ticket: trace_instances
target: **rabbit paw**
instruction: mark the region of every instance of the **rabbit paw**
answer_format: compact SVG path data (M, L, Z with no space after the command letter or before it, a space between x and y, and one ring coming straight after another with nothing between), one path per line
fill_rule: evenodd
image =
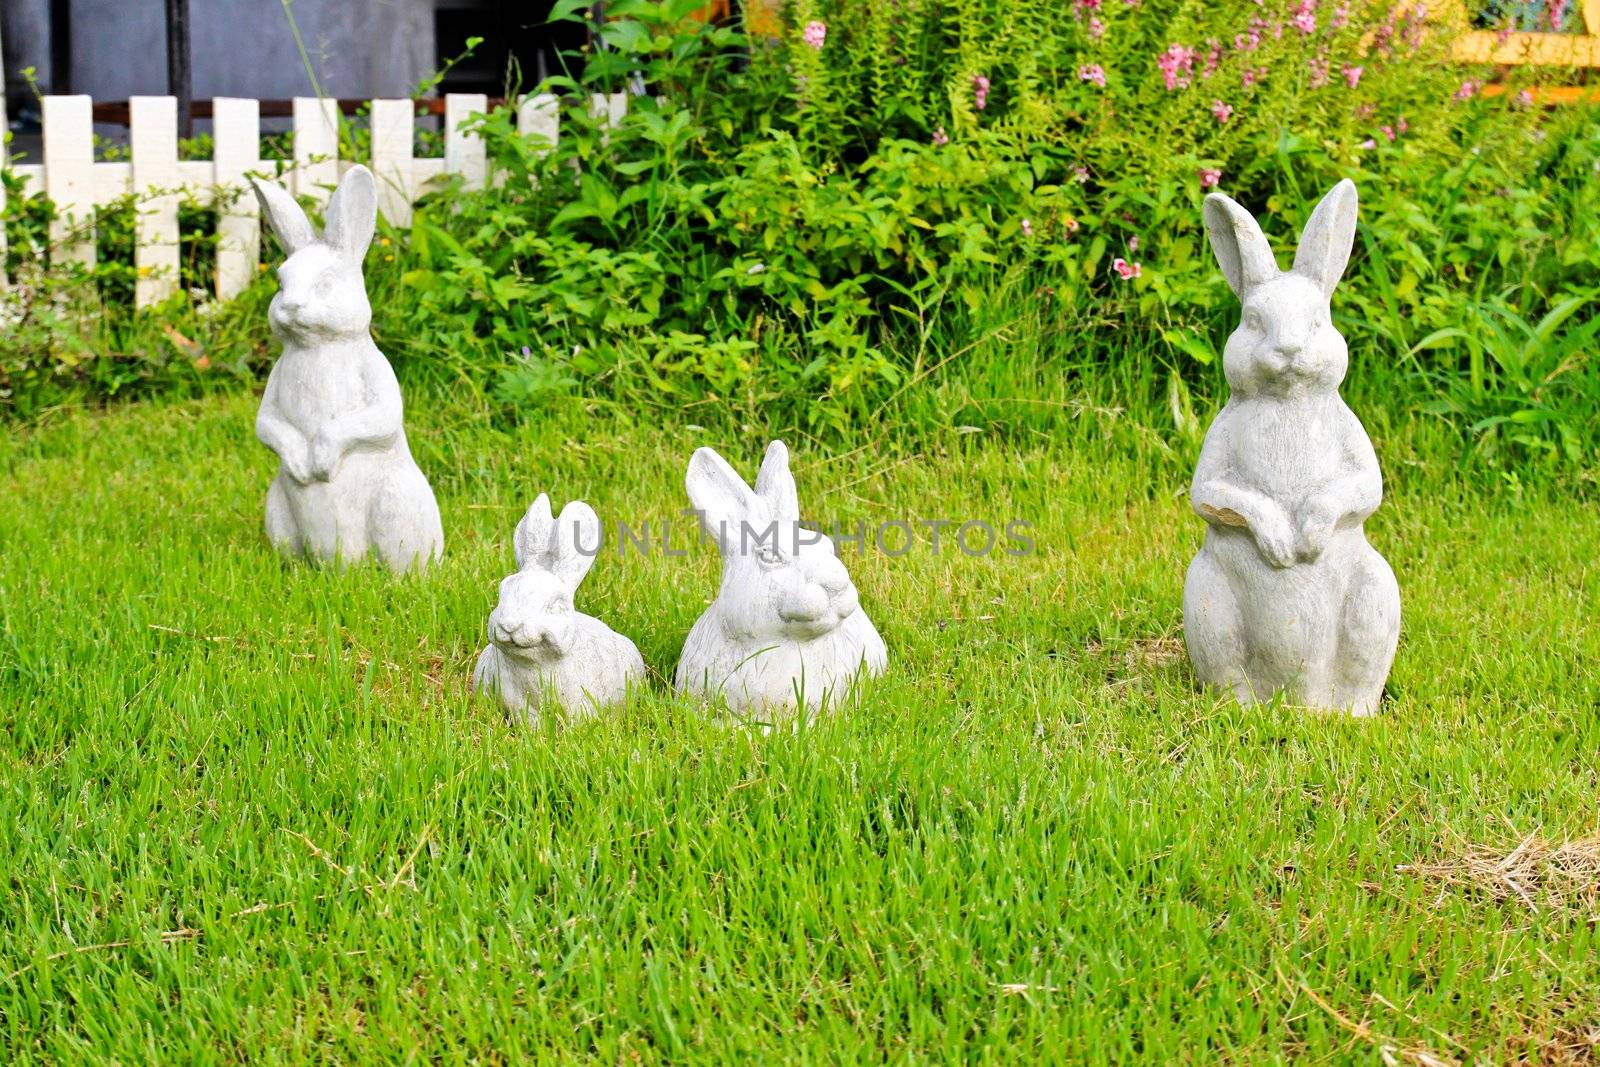
M1326 548L1334 528L1334 523L1321 516L1313 514L1308 516L1301 524L1295 544L1295 557L1302 562L1311 562L1320 557Z
M341 457L341 452L336 441L323 434L318 434L308 450L308 471L311 480L328 481Z
M1283 569L1292 565L1296 558L1296 540L1292 529L1287 522L1271 522L1254 529L1256 544L1261 555L1273 568Z
M309 462L309 448L290 448L280 455L281 466L291 480L300 485L308 484L312 479Z

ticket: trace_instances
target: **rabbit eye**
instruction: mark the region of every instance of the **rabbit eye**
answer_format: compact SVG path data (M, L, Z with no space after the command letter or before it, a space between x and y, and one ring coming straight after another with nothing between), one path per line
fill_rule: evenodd
M563 613L564 606L560 601L552 601L547 606L547 614L555 615Z
M783 563L784 559L780 552L774 547L770 546L763 546L758 553L757 557L762 564L769 566L776 566Z

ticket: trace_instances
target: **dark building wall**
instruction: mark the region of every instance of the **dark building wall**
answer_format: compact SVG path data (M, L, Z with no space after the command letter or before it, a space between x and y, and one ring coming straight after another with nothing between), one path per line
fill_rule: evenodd
M294 0L290 7L323 93L340 97L406 96L435 65L433 0ZM191 0L191 59L194 97L235 96L282 98L312 94L311 81L280 0ZM167 92L164 0L72 0L72 89L106 101ZM50 89L49 0L0 0L8 89L24 66L37 67L40 84Z

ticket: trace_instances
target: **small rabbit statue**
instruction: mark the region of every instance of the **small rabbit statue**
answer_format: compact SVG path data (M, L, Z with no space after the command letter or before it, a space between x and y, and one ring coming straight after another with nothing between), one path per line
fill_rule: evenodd
M443 553L443 537L439 510L431 487L411 456L402 424L402 397L393 370L370 336L371 311L364 285L362 262L376 225L376 192L372 174L356 165L344 176L327 207L325 233L319 238L297 202L277 184L257 180L254 185L265 216L288 257L278 271L280 290L270 304L269 319L284 351L270 372L256 423L257 437L280 457L280 467L267 495L266 527L269 540L286 555L355 562L373 549L393 571L425 566Z
M687 492L705 531L716 543L723 560L719 593L688 634L676 672L677 690L711 699L720 694L734 713L797 708L802 702L808 717L821 709L825 700L842 701L860 672L878 676L886 666L886 646L864 611L849 576L827 537L801 528L797 492L784 443L774 440L768 447L753 491L717 452L703 446L691 456L686 479Z
M536 720L540 710L553 700L570 716L582 716L625 700L630 685L643 683L645 666L635 645L597 619L575 611L573 596L599 550L602 532L595 512L583 501L569 501L556 521L547 495L541 493L516 528L513 541L519 570L501 582L498 604L488 617L489 642L477 661L473 684L480 692L497 693L508 712Z
M1392 569L1364 537L1363 522L1381 503L1382 480L1374 450L1361 423L1338 394L1348 363L1347 344L1330 319L1330 298L1352 251L1357 215L1357 189L1345 179L1319 203L1305 227L1291 271L1281 272L1256 220L1232 199L1216 193L1205 198L1204 219L1217 261L1242 306L1242 322L1226 343L1223 364L1231 395L1206 434L1191 488L1192 507L1209 524L1203 545L1188 571L1184 596L1185 639L1200 681L1231 690L1241 703L1266 700L1279 690L1301 705L1367 716L1375 712L1398 644L1400 596Z

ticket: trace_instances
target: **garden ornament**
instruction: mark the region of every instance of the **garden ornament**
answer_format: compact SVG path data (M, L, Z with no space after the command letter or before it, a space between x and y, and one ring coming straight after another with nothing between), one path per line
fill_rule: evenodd
M514 546L518 571L501 581L498 604L488 617L489 644L479 656L474 676L475 689L498 695L508 712L536 721L542 709L556 703L570 716L582 716L624 701L630 686L644 682L645 666L635 645L599 620L574 610L574 593L600 550L601 528L595 512L583 501L570 501L554 520L548 495L541 494L515 529Z
M703 447L695 451L688 465L686 489L706 534L715 541L723 562L718 595L689 632L676 672L676 689L711 701L721 697L735 715L803 708L808 716L845 699L860 672L878 676L886 666L886 645L861 607L858 595L829 538L801 527L797 492L784 443L774 440L768 447L753 491L716 451Z
M431 487L411 456L402 424L402 397L393 370L370 336L371 310L363 283L362 260L374 233L377 194L370 171L355 165L343 178L327 206L325 230L320 238L292 196L273 182L253 182L265 216L288 257L278 271L280 289L270 305L269 320L284 349L269 375L255 425L258 438L280 457L279 469L267 495L266 527L269 540L284 554L354 563L372 550L395 572L429 564L443 552L440 514Z
M1190 656L1201 682L1230 689L1241 703L1266 700L1279 690L1297 704L1367 716L1376 711L1397 646L1401 603L1393 570L1364 537L1363 522L1380 504L1383 479L1365 429L1337 392L1348 364L1347 344L1330 320L1330 298L1351 253L1357 218L1357 189L1346 179L1318 204L1305 228L1290 271L1282 273L1256 220L1232 199L1216 193L1206 197L1203 216L1218 263L1242 306L1242 320L1224 347L1224 368L1231 395L1206 434L1191 489L1192 507L1209 524L1203 545L1188 571L1184 596L1185 635Z

